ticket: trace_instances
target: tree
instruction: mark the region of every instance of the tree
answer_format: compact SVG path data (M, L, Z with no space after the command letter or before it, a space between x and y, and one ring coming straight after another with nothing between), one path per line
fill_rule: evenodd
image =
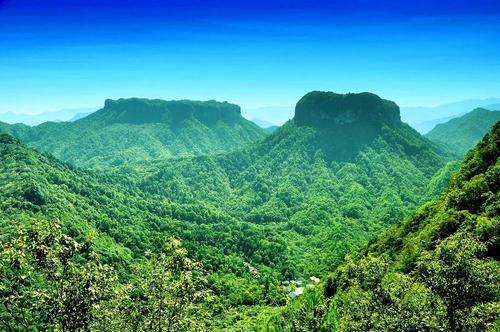
M448 321L448 326L451 331L462 331L474 306L495 300L497 287L500 282L499 265L490 263L480 258L486 249L485 245L472 237L456 234L441 242L433 252L424 254L417 264L416 275L422 282L428 284L431 289L440 296L446 305ZM489 315L483 316L484 321L495 321L495 315Z
M4 330L11 331L34 331L43 330L68 331L88 331L100 302L109 295L109 286L115 279L112 269L100 263L96 254L91 251L89 242L82 245L64 234L57 222L47 222L41 221L28 226L18 228L16 238L0 245L0 320Z
M201 264L188 258L187 250L182 247L181 241L172 238L166 246L165 251L159 254L148 254L149 258L135 267L131 282L125 286L125 295L121 300L118 310L126 330L139 331L189 331L193 330L200 331L206 330L204 324L208 312L204 306L210 299L210 294L207 288L207 282L203 274Z

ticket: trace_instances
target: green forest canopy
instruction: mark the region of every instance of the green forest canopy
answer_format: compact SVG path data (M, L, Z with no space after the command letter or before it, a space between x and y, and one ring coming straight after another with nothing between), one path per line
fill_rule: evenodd
M160 323L148 321L154 316L177 321L169 329L242 329L265 322L281 307L290 302L288 282L306 282L312 276L324 279L343 262L343 257L361 247L390 225L397 223L418 206L441 192L456 164L453 156L400 121L398 105L371 94L348 95L314 92L305 96L298 104L299 120L293 119L269 136L237 151L218 155L205 155L165 160L161 157L146 164L133 153L126 156L129 163L113 170L89 171L76 169L46 154L40 153L8 135L0 135L0 221L5 274L3 300L7 299L17 277L34 270L33 281L19 291L36 298L36 292L49 293L60 284L67 284L67 292L77 292L86 302L86 317L74 317L64 311L68 304L38 303L39 316L29 318L37 321L38 328L68 325L77 328L128 330L132 324L169 330ZM328 294L324 297L319 293L312 304L326 314L312 321L294 320L296 311L305 312L300 302L291 304L274 326L310 329L340 324L338 320L330 320L330 298L335 297L337 285L333 276L327 284ZM189 291L177 296L193 304L174 317L168 309L158 311L158 301L171 301L172 292L157 296L152 287L181 287L189 284ZM108 110L100 122L149 122L151 118L131 120L129 110L119 105L130 100L105 103ZM77 283L71 288L73 278L94 278L99 286L98 293L111 291L118 296L85 298L90 290ZM11 305L20 311L13 314L6 307L0 308L0 315L9 326L17 326L27 303L15 298ZM42 246L52 261L49 267L35 255L37 246ZM170 102L132 100L161 110ZM19 254L25 257L16 273L6 262L15 262ZM141 277L142 273L168 275L158 281ZM207 114L195 121L212 121L213 107L209 104ZM54 279L54 272L67 269L72 273ZM102 167L101 160L89 160L88 167ZM178 253L182 263L180 267L169 260ZM52 318L42 315L48 308L58 311ZM150 308L150 316L136 313L142 308ZM66 261L59 256L68 249L72 253ZM134 306L134 295L146 301ZM240 121L235 112L228 121ZM84 275L82 269L95 272ZM312 297L306 292L305 301Z

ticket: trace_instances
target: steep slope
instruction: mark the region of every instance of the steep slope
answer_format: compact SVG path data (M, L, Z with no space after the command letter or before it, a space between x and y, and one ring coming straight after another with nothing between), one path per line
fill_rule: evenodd
M326 273L346 254L359 246L385 227L395 222L424 200L440 190L452 167L452 163L447 164L446 154L399 120L399 109L395 104L368 93L343 95L320 92L313 92L303 97L297 104L296 117L260 143L245 150L222 156L187 158L166 163L160 162L147 165L137 172L136 181L145 192L185 203L202 201L226 211L236 218L276 230L287 244L286 253L288 263L280 268L284 276L292 278Z
M106 100L104 108L80 120L60 123L48 122L27 130L20 131L4 125L0 129L18 137L24 142L42 151L49 152L60 159L81 167L94 168L116 166L132 163L139 163L153 159L167 159L173 157L213 154L232 151L243 147L249 143L260 140L266 135L263 129L240 116L240 108L236 105L211 101L204 102L190 101L169 101L140 99Z
M96 231L98 251L105 256L108 261L121 266L133 257L141 257L145 250L158 250L167 236L176 236L184 240L188 248L196 255L215 270L223 266L231 266L237 262L243 267L242 257L256 263L280 256L277 252L265 252L270 246L260 242L263 238L270 239L273 235L252 225L245 226L219 209L200 203L181 204L157 197L144 195L132 186L117 186L105 183L106 179L92 172L75 169L49 155L42 154L24 145L17 139L5 134L0 134L0 225L3 235L7 234L9 229L27 220L60 220L68 234L78 239L84 238L88 232ZM251 247L244 244L250 239L254 241ZM232 264L224 264L225 258L233 260ZM223 239L213 234L223 234ZM255 254L258 250L258 259L254 260Z
M443 124L439 124L427 134L425 136L432 141L442 145L461 156L463 156L473 147L477 144L486 133L490 131L493 125L500 120L500 111L492 111L482 108L478 108L458 118L455 118Z
M287 309L281 318L274 320L275 328L270 330L303 331L497 331L499 327L500 297L498 287L500 280L500 209L500 165L498 159L500 155L500 121L466 157L460 168L454 175L450 185L438 199L421 207L402 223L390 229L338 268L326 284L323 293L318 290L313 291Z

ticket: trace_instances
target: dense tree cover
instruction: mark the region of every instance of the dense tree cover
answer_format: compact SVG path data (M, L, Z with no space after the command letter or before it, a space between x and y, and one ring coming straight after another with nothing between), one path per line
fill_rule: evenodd
M500 120L500 111L491 111L482 108L478 108L460 117L452 119L445 123L436 125L430 132L424 135L429 139L448 148L451 151L462 157L482 139L485 134L489 132L495 123Z
M131 162L117 169L97 172L80 170L30 148L8 135L0 135L0 221L2 243L10 243L18 237L16 225L39 220L60 220L62 232L78 243L89 243L88 234L92 234L92 251L98 258L97 262L84 252L75 254L75 264L92 264L111 269L113 295L103 300L107 309L91 319L99 328L145 330L152 326L163 330L171 312L161 309L184 285L193 291L186 298L208 300L199 307L196 302L183 304L182 322L175 323L179 329L246 329L255 322L264 326L269 323L269 316L289 301L290 288L282 283L291 280L303 281L314 275L323 278L339 264L345 255L354 251L388 226L395 223L421 203L433 197L442 190L454 165L448 154L399 120L397 105L370 94L362 94L359 102L350 95L347 112L338 113L338 100L327 94L321 110L310 111L309 117L328 117L332 123L291 121L263 140L242 150L226 154L165 160L161 157L147 163L135 153L124 152ZM143 134L150 121L162 121L171 114L162 101L133 100L131 107L126 100L106 103L107 111L76 122L87 121L104 124L106 129L95 129L99 134L113 126L135 126ZM173 110L175 121L213 124L213 116L232 106L209 103L199 119L192 114L185 119L187 103ZM167 256L162 255L162 248L179 251L190 273L185 276ZM137 103L158 112L136 120L130 112L137 109ZM97 168L108 156L102 151L94 151L99 158L87 160L88 166ZM376 117L356 116L370 110L370 103L375 103ZM181 240L189 254L165 238L173 237ZM210 314L209 323L194 321L192 316ZM311 298L310 307L322 300L325 307L327 300L319 295ZM142 154L147 147L138 134L138 151ZM42 124L54 131L68 124ZM239 121L234 113L221 122ZM305 96L306 102L310 97L323 98L322 92ZM162 295L163 283L169 283L169 291ZM88 305L104 306L100 298ZM118 312L127 309L127 317L121 319ZM101 139L96 136L92 139L100 146ZM195 281L190 279L191 274L199 276ZM41 282L42 286L51 284L49 280ZM347 143L360 137L356 144ZM121 307L120 298L128 305ZM198 322L209 327L197 327Z
M90 168L97 168L127 165L131 163L139 163L149 160L220 153L233 151L267 136L264 130L241 116L239 106L231 104L212 101L203 102L191 101L174 101L152 100L132 98L133 99L107 100L103 109L75 122L49 122L33 127L22 125L9 125L0 123L0 132L9 133L41 151L49 152L60 159L81 167Z
M148 254L145 260L133 267L134 275L126 282L120 282L112 267L101 262L98 255L92 250L91 234L83 244L63 234L60 226L54 222L38 221L27 226L19 226L15 238L2 244L0 248L0 320L3 331L37 331L41 330L64 331L204 331L210 323L210 294L201 264L190 259L179 240L171 239L160 254Z
M186 248L192 253L192 258L204 262L204 267L210 275L209 281L217 293L222 306L246 304L264 304L280 300L268 295L279 281L271 268L264 267L274 262L284 262L284 244L274 230L267 230L253 224L237 220L221 210L202 203L182 204L142 194L134 189L102 184L105 180L90 172L79 171L49 156L41 154L23 145L16 139L6 135L0 135L0 226L2 230L2 239L8 239L14 231L16 225L26 221L41 219L59 219L66 234L80 242L84 241L87 233L95 233L94 251L100 255L104 263L114 266L121 278L128 279L131 275L131 265L143 258L147 249L157 253L165 244L165 235L174 236L183 240ZM258 266L263 265L258 278L249 272L245 262Z
M380 133L369 144L365 145L349 160L336 160L330 142L335 140L336 130L298 125L293 121L286 124L260 144L228 155L182 159L167 163L160 162L144 166L136 175L136 184L145 192L182 203L202 202L225 211L233 217L256 225L267 230L276 230L285 248L286 266L279 268L286 278L304 277L326 273L348 253L387 226L398 221L420 203L440 192L453 168L454 163L447 164L446 154L421 137L418 133L402 123L392 127L384 125L379 129ZM133 176L127 171L129 179Z
M498 289L500 282L500 215L500 165L498 159L500 155L500 121L493 129L466 157L459 170L454 174L450 185L440 198L421 207L403 222L389 229L357 254L348 258L328 279L322 291L316 289L288 307L282 314L273 318L270 330L276 331L494 331L500 329L500 295Z

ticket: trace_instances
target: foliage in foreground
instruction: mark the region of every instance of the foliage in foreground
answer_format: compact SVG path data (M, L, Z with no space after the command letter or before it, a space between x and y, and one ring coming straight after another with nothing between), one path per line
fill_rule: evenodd
M211 295L207 288L205 276L200 263L191 260L179 240L171 239L163 252L156 255L150 254L147 259L135 265L133 277L125 283L120 283L114 270L109 266L100 262L99 257L92 251L90 240L82 245L63 233L60 226L53 222L39 222L28 227L20 227L15 238L7 242L2 242L0 249L0 322L4 331L37 331L41 330L60 331L203 331L208 318L208 311L204 308L210 301Z

